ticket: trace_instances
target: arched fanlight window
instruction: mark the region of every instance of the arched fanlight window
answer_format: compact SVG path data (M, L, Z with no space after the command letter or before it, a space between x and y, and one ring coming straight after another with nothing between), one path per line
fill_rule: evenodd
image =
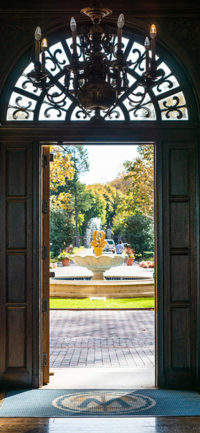
M101 116L107 121L127 121L129 122L141 120L152 121L168 121L181 120L189 120L187 104L181 85L174 73L161 57L156 56L157 67L163 69L165 73L161 80L159 79L144 97L144 88L141 86L140 81L145 68L144 52L145 52L143 45L131 37L123 37L123 41L126 59L132 61L128 71L129 87L127 91L121 94L117 105L109 112L101 112ZM72 48L71 50L72 41L71 37L52 45L45 53L46 57L46 66L52 78L55 77L57 85L52 86L50 92L58 95L54 99L54 103L50 102L45 95L42 90L36 88L28 81L26 76L33 68L33 63L29 64L18 79L10 96L6 121L25 121L29 122L48 121L90 121L94 113L85 113L82 108L77 105L77 100L71 95L60 100L63 94L64 82L63 66L68 65L71 56Z

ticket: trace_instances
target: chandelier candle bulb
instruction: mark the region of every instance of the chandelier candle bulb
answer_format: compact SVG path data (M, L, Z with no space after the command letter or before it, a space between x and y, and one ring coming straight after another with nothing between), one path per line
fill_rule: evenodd
M45 51L48 47L48 43L46 38L43 38L41 42L42 58L42 72L45 72Z
M41 33L41 28L38 26L35 31L35 62L39 62L40 51L40 47Z
M46 38L43 38L41 42L41 47L42 51L45 51L48 47L48 42Z
M146 72L150 71L149 70L149 56L150 42L149 37L146 37L145 40L144 45L146 52L146 56L145 60L146 64Z
M157 29L155 24L152 24L150 28L150 35L152 39L155 39L157 34Z
M122 29L124 26L124 15L122 14L120 14L118 18L117 24L118 30L118 51L121 51L121 47L122 49L121 45L122 33Z
M75 20L74 17L71 17L70 23L70 27L72 32L72 40L73 54L76 54L77 50L76 37L76 33L77 25Z
M155 52L156 44L155 39L157 35L157 29L155 24L152 24L150 28L151 45L152 55L152 61L155 61Z

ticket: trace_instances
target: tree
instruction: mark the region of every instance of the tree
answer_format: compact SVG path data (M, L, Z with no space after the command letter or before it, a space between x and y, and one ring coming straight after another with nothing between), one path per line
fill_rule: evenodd
M75 172L74 168L74 164L71 159L71 155L61 151L60 146L52 146L51 150L54 154L54 159L50 165L50 243L51 247L50 249L54 256L58 255L58 253L73 241L74 226L72 218L69 211L70 209L71 193L65 190L66 181L72 181Z
M131 179L126 176L127 175L126 171L124 171L118 175L114 180L109 183L110 185L111 186L122 192L125 196L126 195L128 191L131 187L132 181L131 183Z
M73 205L75 220L75 246L79 247L80 243L79 236L79 222L81 219L81 202L83 202L82 198L81 189L82 189L79 180L80 175L89 170L88 154L87 150L81 145L76 146L64 146L64 151L68 154L70 154L70 158L73 163L74 171L73 179L67 182L65 186L70 193L72 198L71 201L71 208Z
M153 217L154 211L154 178L153 155L153 146L149 145L138 146L139 155L135 161L126 161L124 164L127 173L124 179L131 180L131 185L128 191L126 203L126 212L128 215L132 215L136 213L139 213L144 215Z
M79 180L80 175L89 169L88 156L87 150L81 145L76 146L61 146L63 147L57 146L52 149L55 154L54 162L50 165L50 175L51 181L50 185L51 199L51 204L67 211L70 218L74 225L75 239L75 245L79 247L79 226L84 219L81 209L82 209L81 204L84 200L82 196L82 191L85 187L81 187Z
M88 186L87 189L93 192L93 194L99 194L100 199L102 203L102 212L101 216L103 225L105 230L110 227L112 227L113 221L114 218L118 210L118 208L123 201L124 197L124 194L119 190L112 186L108 183L109 184L93 184Z
M81 174L88 170L89 166L87 150L81 146L63 146L63 153L57 150L55 161L51 167L51 202L53 206L56 206L66 211L66 215L70 223L70 234L72 226L74 229L75 245L80 246L80 236L83 237L89 221L93 218L100 216L104 230L111 228L114 235L115 239L122 238L126 241L125 236L125 228L128 223L128 218L136 214L144 215L148 218L153 218L153 194L154 190L153 173L153 146L146 145L142 146L138 146L138 157L133 161L126 161L124 164L125 171L110 183L104 184L99 183L87 186L81 183L79 179Z
M86 232L85 231L88 225L92 218L99 218L101 219L101 223L104 224L105 222L105 202L102 198L98 191L94 189L90 189L90 186L87 186L85 192L85 201L87 201L88 205L87 209L85 209L84 214L84 221L81 228L82 230L82 234Z
M50 165L50 189L51 203L56 206L60 208L67 209L69 205L71 197L70 193L63 190L66 184L66 179L71 182L75 174L74 163L71 158L71 155L66 153L61 152L59 146L51 146L51 150L54 154L54 159Z
M127 243L130 243L133 249L135 250L136 254L142 254L143 256L144 251L154 251L154 226L152 218L150 218L140 214L136 214L132 216L129 216L126 220L124 230L124 235Z
M65 248L73 242L74 232L74 227L73 222L67 210L62 208L60 208L56 205L52 205L50 209L50 249L53 254L53 256L57 256L61 250Z
M142 145L137 148L139 155L134 161L126 161L124 164L125 172L111 183L125 193L123 199L119 205L113 221L113 230L116 237L124 238L125 234L124 229L126 225L128 218L136 214L139 214L147 217L153 219L154 211L154 186L153 163L153 146L149 145Z

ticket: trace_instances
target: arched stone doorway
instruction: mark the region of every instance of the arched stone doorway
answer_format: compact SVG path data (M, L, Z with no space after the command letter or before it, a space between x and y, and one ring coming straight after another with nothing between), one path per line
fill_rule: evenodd
M1 360L0 377L3 384L39 387L43 382L42 355L42 330L43 314L42 310L41 269L42 249L40 233L41 204L40 183L42 162L41 145L60 141L70 143L117 143L155 143L156 179L156 242L157 258L156 279L157 301L157 327L156 331L157 355L156 377L158 386L194 387L198 385L198 323L197 319L198 295L197 265L198 257L198 221L195 217L198 204L198 167L196 163L198 159L195 98L186 76L177 63L174 65L167 52L160 47L160 62L164 53L168 61L166 68L166 81L171 76L169 88L154 89L146 105L150 112L143 106L140 121L123 99L119 108L119 117L107 120L102 123L76 119L76 107L73 101L61 114L61 121L50 118L44 121L46 107L41 95L38 96L24 88L20 76L26 65L17 65L18 76L13 71L5 86L2 97L1 188L2 205L1 210L1 270L2 280L1 303ZM127 56L133 47L133 41L127 37ZM27 97L36 103L21 106ZM131 77L137 81L137 74L135 70ZM132 90L136 90L135 82L132 82ZM23 113L17 120L16 113ZM170 106L167 98L172 98ZM8 103L10 105L7 118ZM12 91L18 94L12 96ZM57 34L56 41L60 40ZM25 118L28 112L29 118Z

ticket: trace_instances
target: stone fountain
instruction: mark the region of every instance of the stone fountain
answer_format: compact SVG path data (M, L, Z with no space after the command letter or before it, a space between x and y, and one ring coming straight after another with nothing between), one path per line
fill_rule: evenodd
M102 255L97 257L92 255L80 256L76 255L72 257L72 258L75 263L80 266L86 267L88 269L93 272L93 276L92 280L104 280L104 275L103 277L104 272L112 267L119 266L124 262L124 257L122 256L110 256Z
M103 255L103 250L106 244L105 238L105 234L103 231L99 231L95 230L93 234L93 239L91 243L93 247L95 255L88 255L84 256L74 255L72 258L75 263L80 266L86 267L88 269L93 272L93 280L104 280L104 272L113 267L120 266L124 262L125 256L121 255L114 255L110 256L106 255Z

